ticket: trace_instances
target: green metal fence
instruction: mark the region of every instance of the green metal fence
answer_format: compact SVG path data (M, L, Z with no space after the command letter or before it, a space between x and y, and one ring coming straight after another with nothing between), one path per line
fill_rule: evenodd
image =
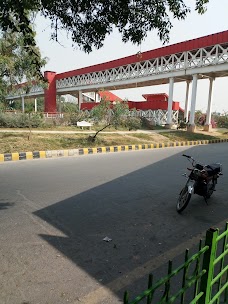
M168 275L154 283L152 274L149 275L148 288L138 296L132 300L129 300L129 293L125 291L124 298L124 304L131 304L144 303L149 304L154 303L158 304L167 303L188 303L192 304L197 303L201 304L224 303L228 303L228 224L227 222L224 232L220 234L218 229L211 228L207 232L204 247L201 240L199 244L199 249L197 253L189 257L189 251L186 249L185 256L185 260L183 264L177 268L173 270L172 261L169 261L168 266ZM182 277L182 282L180 287L177 291L172 285L180 274ZM158 292L161 287L164 289L163 294L154 296L157 291Z

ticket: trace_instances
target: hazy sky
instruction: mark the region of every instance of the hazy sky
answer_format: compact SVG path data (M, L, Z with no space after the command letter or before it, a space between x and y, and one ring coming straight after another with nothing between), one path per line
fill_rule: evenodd
M89 54L85 54L76 47L72 47L71 39L67 38L67 34L63 31L59 32L59 43L55 42L50 39L50 22L38 16L36 23L37 41L43 55L49 58L48 62L44 70L50 70L59 73L84 67L116 59L134 54L140 51L143 52L163 46L161 41L158 39L156 31L148 33L148 37L144 40L140 46L122 42L120 34L116 31L106 38L103 48L96 50ZM192 10L192 12L185 21L174 20L170 36L170 40L169 44L173 44L179 42L223 31L228 30L228 0L210 0L207 11L204 15L199 15ZM212 103L213 111L220 111L218 112L228 111L228 77L223 78L217 78L214 83L212 99ZM155 93L160 93L164 92L168 94L168 85L163 85L159 86L153 86L140 88L111 91L122 98L126 98L130 100L143 100L142 94ZM198 85L196 105L196 109L206 111L207 105L209 84L209 80L199 80ZM180 101L181 106L184 107L186 83L175 83L174 88L174 101ZM187 6L192 7L196 0L186 0ZM190 93L189 98L191 98L191 86Z

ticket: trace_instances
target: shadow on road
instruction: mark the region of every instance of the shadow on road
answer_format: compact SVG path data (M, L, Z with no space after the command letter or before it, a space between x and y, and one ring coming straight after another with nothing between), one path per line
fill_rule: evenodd
M2 202L0 202L0 210L8 209L10 207L14 205L14 203Z
M181 158L181 152L158 162L106 183L35 212L35 215L62 231L67 237L47 235L40 236L61 252L100 284L108 288L122 299L124 289L132 290L134 294L141 291L142 285L146 289L147 274L168 262L163 255L168 251L213 226L226 220L228 212L228 206L224 199L227 195L226 185L228 184L227 173L219 181L217 190L207 206L202 197L194 196L185 212L181 215L177 214L175 205L178 194L184 184L185 180L181 175L185 170L188 164L185 158ZM196 146L187 151L203 162L205 152L211 162L222 161L226 154L220 156L213 153L213 146L208 149L209 146ZM112 239L109 243L102 240L106 236ZM182 253L177 251L176 255ZM143 281L139 278L143 277Z

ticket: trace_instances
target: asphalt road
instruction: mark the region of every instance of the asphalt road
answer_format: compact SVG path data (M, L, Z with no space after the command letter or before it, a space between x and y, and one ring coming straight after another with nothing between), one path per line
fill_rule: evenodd
M165 274L163 267L169 259L176 259L177 263L181 263L180 256L187 246L192 249L210 226L222 228L228 219L228 143L209 145L160 149L80 156L78 157L11 162L0 163L0 191L1 195L0 208L0 304L23 304L102 303L120 303L125 289L134 295L146 288L147 276L151 271L158 275ZM204 163L219 162L223 164L223 175L218 182L217 189L207 206L201 197L194 195L186 211L181 215L177 214L175 207L178 194L185 181L181 174L185 172L188 162L181 155L184 151ZM106 236L112 239L109 243L102 240Z

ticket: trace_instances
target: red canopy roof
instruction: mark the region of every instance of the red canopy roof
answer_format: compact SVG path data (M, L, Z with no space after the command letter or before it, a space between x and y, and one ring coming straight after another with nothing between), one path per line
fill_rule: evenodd
M99 93L100 97L106 100L112 102L117 101L121 101L123 100L114 94L108 91L99 91Z

